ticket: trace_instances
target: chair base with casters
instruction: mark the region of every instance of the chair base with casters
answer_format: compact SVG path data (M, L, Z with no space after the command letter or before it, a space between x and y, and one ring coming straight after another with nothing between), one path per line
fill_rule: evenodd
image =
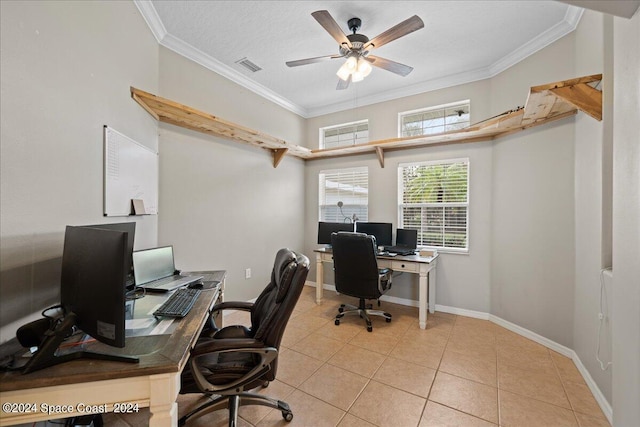
M229 396L220 396L188 413L179 419L178 426L184 426L188 420L193 417L198 417L213 412L224 409L229 409L229 425L234 427L238 416L238 411L240 406L257 405L264 406L280 410L285 421L290 422L293 418L293 413L287 403L270 397L250 392L244 392ZM268 382L263 386L264 387L268 386Z
M372 332L373 329L371 320L369 316L371 315L384 317L387 323L391 322L392 318L392 315L381 310L372 309L372 304L365 304L365 298L360 298L358 307L348 304L341 304L338 310L339 314L335 318L335 325L339 325L342 318L347 314L357 314L365 320L368 332Z

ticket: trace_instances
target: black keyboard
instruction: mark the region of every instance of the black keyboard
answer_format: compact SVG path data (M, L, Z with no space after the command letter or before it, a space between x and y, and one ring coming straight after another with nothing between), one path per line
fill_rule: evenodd
M167 317L182 318L186 316L192 308L201 292L201 289L179 288L172 293L167 299L158 309L154 311L153 315Z

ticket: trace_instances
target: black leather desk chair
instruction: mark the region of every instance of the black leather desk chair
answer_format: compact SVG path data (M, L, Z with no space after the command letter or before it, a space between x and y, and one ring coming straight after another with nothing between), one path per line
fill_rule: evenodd
M375 315L384 317L388 323L392 320L392 315L381 310L374 310L371 305L365 305L365 299L378 299L392 286L392 270L387 268L379 270L376 257L377 249L375 237L362 233L341 232L332 234L332 247L334 266L336 292L358 298L360 304L357 306L342 304L339 309L339 313L335 319L335 324L339 325L342 317L346 314L358 314L366 321L367 331L372 332L372 326L369 315Z
M279 409L285 421L291 421L293 414L287 403L248 391L260 386L265 386L276 378L278 349L288 321L302 291L309 269L309 259L304 255L298 254L288 249L282 249L277 253L270 282L254 303L242 302L224 302L214 306L213 312L226 309L251 311L251 328L240 325L231 325L218 330L210 331L210 336L202 335L193 350L181 378L181 394L192 393L200 393L211 396L211 400L179 419L179 425L183 425L190 419L220 409L229 408L229 426L237 426L238 406L256 404Z

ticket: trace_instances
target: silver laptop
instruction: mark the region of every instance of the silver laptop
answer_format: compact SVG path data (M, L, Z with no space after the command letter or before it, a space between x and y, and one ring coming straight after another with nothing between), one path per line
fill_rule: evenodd
M177 274L174 263L173 246L161 247L137 251L133 251L133 261L135 284L148 290L163 291L170 291L175 289L201 280L205 276L188 276Z

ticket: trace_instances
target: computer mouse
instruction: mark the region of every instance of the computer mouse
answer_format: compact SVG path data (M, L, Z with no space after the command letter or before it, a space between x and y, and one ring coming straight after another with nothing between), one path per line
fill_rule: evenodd
M188 288L193 289L202 289L203 287L203 283L202 281L198 281L193 283L192 283L188 285Z

